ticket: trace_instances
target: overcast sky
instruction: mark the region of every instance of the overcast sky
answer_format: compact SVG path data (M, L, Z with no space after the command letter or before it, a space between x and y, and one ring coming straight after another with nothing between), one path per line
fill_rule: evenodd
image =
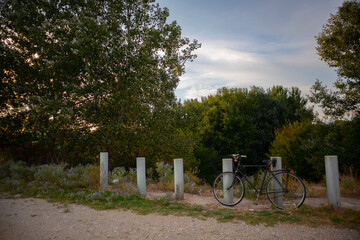
M186 63L186 73L182 76L179 84L175 92L178 99L198 98L216 93L217 88L228 87L248 88L255 85L266 89L275 85L282 85L286 87L296 86L305 94L309 93L311 85L318 79L327 85L332 87L337 78L336 72L325 63L320 60L315 48L317 44L314 36L318 34L329 18L331 13L336 14L338 7L342 5L343 0L159 0L160 6L169 8L170 14L169 21L176 20L181 27L183 36L198 40L203 46L195 52L199 56L194 61Z

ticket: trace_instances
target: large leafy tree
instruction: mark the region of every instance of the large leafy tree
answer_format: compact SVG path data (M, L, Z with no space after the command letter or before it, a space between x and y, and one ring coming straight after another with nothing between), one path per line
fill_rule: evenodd
M194 58L192 51L199 47L199 44L181 36L181 29L175 22L167 23L168 10L149 0L98 1L86 0L81 1L51 0L24 1L6 0L1 2L1 62L2 68L0 97L2 136L15 132L11 123L14 118L21 119L22 124L17 125L19 134L30 133L32 142L36 141L46 146L52 162L63 161L65 146L72 147L74 142L85 138L100 146L94 150L108 151L116 159L124 158L146 152L144 145L150 141L153 133L148 131L150 125L168 125L161 116L166 116L166 111L175 101L174 90L184 69L185 62Z
M257 87L253 87L250 89L227 88L219 89L217 94L203 98L201 104L196 101L185 102L184 107L190 112L186 117L199 123L197 133L201 135L194 153L200 160L200 175L208 180L221 169L221 158L232 153L236 153L247 154L249 157L248 162L258 163L265 159L269 149L270 144L274 138L274 129L280 127L287 122L291 122L299 120L312 120L313 116L312 109L308 109L306 106L307 101L301 96L301 92L296 88L289 89L277 86L267 90Z
M278 86L267 90L257 87L252 87L250 90L246 89L231 89L223 88L215 95L202 100L207 109L202 120L201 129L205 145L210 146L225 155L234 152L238 152L253 155L252 159L259 160L264 157L274 136L274 129L281 126L288 121L290 122L298 120L313 119L312 110L306 107L306 100L301 97L301 92L296 88L288 89Z
M10 140L1 144L18 143L16 136L21 135L27 135L29 140L28 144L39 143L46 148L50 158L54 162L62 161L62 156L66 156L64 147L59 152L59 145L64 145L66 135L72 135L83 126L79 124L82 120L79 97L76 90L81 83L81 75L85 63L79 53L79 42L76 36L77 26L81 13L81 8L78 4L53 1L1 1L1 63L2 67L1 78L1 137L12 135ZM19 123L20 119L22 124L12 125L14 121ZM69 136L66 141L73 141Z
M316 48L321 59L327 63L331 67L335 68L339 77L335 83L336 91L331 91L318 80L312 88L312 101L320 104L323 108L325 114L335 118L340 118L346 115L358 116L360 113L360 16L360 1L344 1L342 6L338 10L337 14L331 14L327 24L323 26L322 32L316 36L318 46Z

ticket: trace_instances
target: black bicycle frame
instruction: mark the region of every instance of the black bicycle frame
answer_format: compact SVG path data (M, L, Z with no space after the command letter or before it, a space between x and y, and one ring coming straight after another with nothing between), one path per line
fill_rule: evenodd
M282 188L283 188L282 185L277 178L276 178L274 173L281 172L286 172L283 170L278 170L272 171L268 169L269 167L269 165L242 165L238 164L236 168L234 173L242 179L246 180L250 185L256 192L256 193L262 195L267 193L262 191L264 190L263 189L266 177L268 173L273 176ZM240 168L261 168L265 170L262 181L260 189L257 189L251 182L248 178L246 174L241 171ZM273 193L282 193L280 192L270 192Z

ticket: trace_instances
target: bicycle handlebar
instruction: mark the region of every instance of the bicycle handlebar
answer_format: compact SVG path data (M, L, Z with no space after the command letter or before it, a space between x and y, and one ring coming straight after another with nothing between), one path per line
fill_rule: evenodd
M239 158L237 157L243 158L247 158L247 155L233 154L230 155L234 158Z
M237 161L242 159L240 158L247 158L247 155L233 154L230 155L234 158L235 162L239 162ZM264 160L261 162L269 164L273 163L276 164L276 159L272 159L268 160Z

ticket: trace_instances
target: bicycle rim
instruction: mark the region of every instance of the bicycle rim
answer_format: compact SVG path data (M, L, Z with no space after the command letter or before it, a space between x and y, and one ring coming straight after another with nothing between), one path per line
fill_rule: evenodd
M276 174L270 179L267 185L267 195L270 202L280 209L291 209L300 207L303 203L306 197L306 192L305 187L303 183L300 178L293 174L288 172L281 172Z
M226 206L233 206L237 204L241 201L244 196L245 189L243 181L237 176L234 173L230 172L224 172L219 175L215 180L213 186L213 193L216 199L222 204Z

